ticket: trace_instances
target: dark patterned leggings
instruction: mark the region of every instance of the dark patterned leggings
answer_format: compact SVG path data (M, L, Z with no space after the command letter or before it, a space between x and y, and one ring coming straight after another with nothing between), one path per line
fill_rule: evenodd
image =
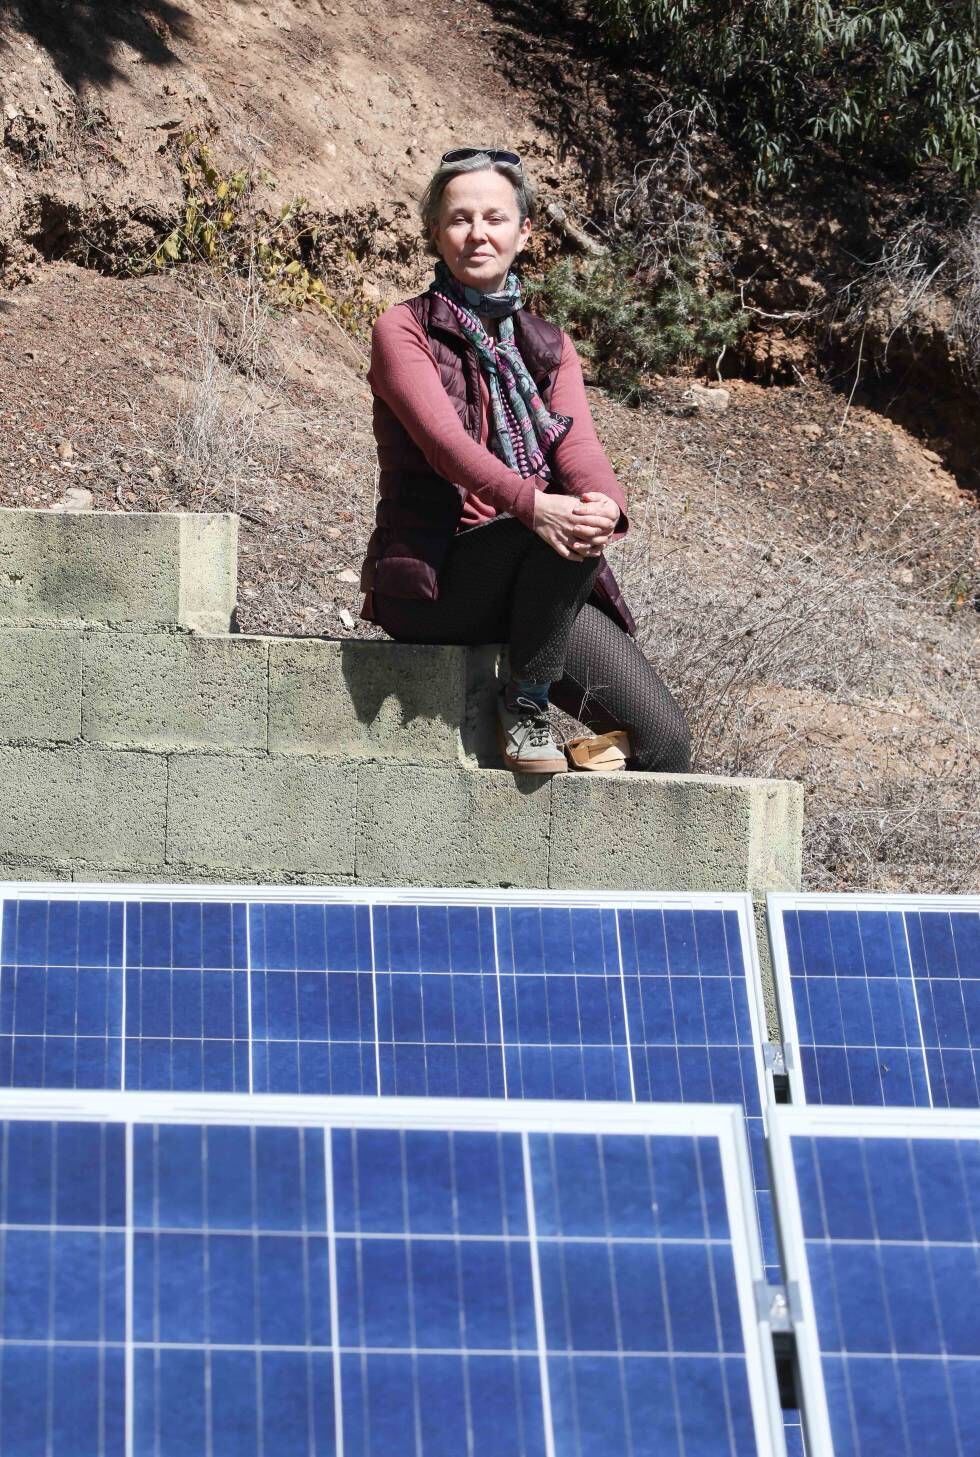
M600 733L616 727L628 729L633 752L629 768L667 772L687 772L690 768L690 732L685 714L632 638L599 609L588 602L581 607L570 633L563 677L551 687L551 701L584 725Z
M685 715L640 649L618 624L588 600L599 568L599 559L565 560L514 517L502 516L485 525L456 534L439 577L439 598L435 601L374 596L375 619L390 636L401 642L467 644L508 643L512 674L531 681L552 682L551 701L587 727L602 732L612 728L627 728L633 749L630 768L681 773L690 768L690 734Z

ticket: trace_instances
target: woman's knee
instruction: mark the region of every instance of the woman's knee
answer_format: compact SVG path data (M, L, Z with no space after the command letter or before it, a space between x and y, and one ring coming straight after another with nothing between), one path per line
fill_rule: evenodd
M691 730L686 716L677 704L673 704L674 711L662 721L634 737L632 766L637 769L658 772L684 773L690 771L692 740Z
M547 542L536 533L530 532L533 539L528 551L528 559L534 562L534 571L548 575L555 579L574 585L578 585L585 581L592 583L601 568L602 560L596 557L562 556Z
M688 772L691 767L692 735L689 721L680 709L677 720L668 739L664 752L665 769L671 772Z

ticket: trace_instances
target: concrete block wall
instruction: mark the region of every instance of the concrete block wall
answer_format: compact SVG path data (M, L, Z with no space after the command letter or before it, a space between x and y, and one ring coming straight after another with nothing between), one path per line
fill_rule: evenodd
M492 736L498 650L254 637L229 632L235 600L236 520L229 516L70 514L0 510L0 878L582 888L764 890L799 887L803 794L795 782L684 775L517 777L499 768Z
M85 513L80 515L2 508L0 512L0 626L62 626L96 624L119 631L142 631L152 627L227 632L237 593L237 517L225 514L183 513Z

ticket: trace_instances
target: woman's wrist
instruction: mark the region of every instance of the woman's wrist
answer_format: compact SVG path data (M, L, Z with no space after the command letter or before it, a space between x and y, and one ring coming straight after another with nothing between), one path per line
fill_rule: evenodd
M531 476L524 479L507 508L513 516L529 529L534 530L537 522L538 501L542 494L536 487L537 477Z

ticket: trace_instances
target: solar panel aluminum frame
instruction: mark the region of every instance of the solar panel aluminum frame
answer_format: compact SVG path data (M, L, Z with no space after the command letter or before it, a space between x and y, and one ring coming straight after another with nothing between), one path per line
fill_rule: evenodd
M795 1290L790 1309L796 1347L807 1457L835 1457L825 1388L813 1295L809 1275L800 1199L792 1152L792 1138L804 1136L895 1138L922 1137L933 1139L980 1139L980 1113L969 1110L825 1106L811 1106L804 1108L781 1106L771 1111L768 1143L778 1229L788 1287Z
M633 910L714 910L734 912L738 920L746 976L754 1056L763 1120L775 1100L773 1070L766 1066L763 1049L769 1037L752 897L748 892L654 892L473 889L418 887L201 885L181 884L27 882L0 882L0 903L8 899L52 900L56 899L166 902L170 901L316 904L475 906L506 909L525 907L587 908ZM0 956L2 960L2 926L0 922Z
M796 1107L807 1106L803 1068L783 918L784 911L820 910L901 912L912 911L980 911L980 895L953 896L900 894L795 893L769 891L767 895L767 926L777 1006L786 1061L791 1103Z
M757 1293L764 1272L756 1214L750 1155L742 1108L738 1105L585 1103L467 1099L328 1097L216 1094L25 1091L0 1090L0 1121L117 1122L130 1126L174 1123L220 1125L492 1132L497 1133L569 1133L717 1137L725 1191L752 1414L759 1457L785 1457L786 1451L770 1323L758 1308ZM133 1344L127 1340L126 1365L127 1454L133 1452ZM127 1239L132 1239L132 1224L127 1218Z

